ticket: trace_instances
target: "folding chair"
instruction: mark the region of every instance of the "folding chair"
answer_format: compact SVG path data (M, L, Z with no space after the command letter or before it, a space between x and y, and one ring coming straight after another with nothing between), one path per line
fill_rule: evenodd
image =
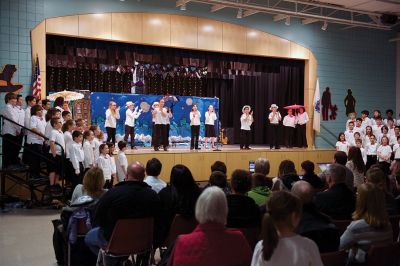
M165 247L170 247L171 244L174 243L178 236L182 234L188 234L192 232L196 227L198 223L195 218L186 218L179 214L177 214L174 218L167 238L164 242L162 246Z

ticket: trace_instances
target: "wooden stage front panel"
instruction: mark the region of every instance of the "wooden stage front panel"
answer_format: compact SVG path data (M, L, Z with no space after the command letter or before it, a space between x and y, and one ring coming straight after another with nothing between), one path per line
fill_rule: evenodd
M140 149L136 150L130 150L126 151L128 162L139 161L145 165L148 160L155 157L161 161L163 166L160 178L168 182L170 178L171 168L177 164L183 164L190 169L196 181L207 181L211 172L210 167L217 160L225 162L228 170L228 179L235 169L248 169L249 161L254 161L261 156L269 159L271 166L270 176L276 176L280 162L287 159L291 160L295 163L297 171L300 171L300 163L306 160L310 160L316 163L321 163L332 162L335 150L289 149L272 150L264 148L258 148L247 151L242 151L237 148L224 148L220 151L205 150L195 151L190 151L189 148L171 149L167 152L163 151L155 152L150 149ZM316 165L316 173L320 172L318 166Z

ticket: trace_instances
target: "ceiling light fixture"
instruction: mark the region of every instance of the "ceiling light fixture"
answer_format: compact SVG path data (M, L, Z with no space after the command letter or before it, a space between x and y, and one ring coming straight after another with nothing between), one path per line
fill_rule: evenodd
M290 26L290 17L287 17L285 21L285 25Z
M243 16L243 9L239 8L241 9L238 9L237 15L236 18L241 19Z
M322 24L321 30L326 31L328 26L328 25L327 21L324 21L323 26Z

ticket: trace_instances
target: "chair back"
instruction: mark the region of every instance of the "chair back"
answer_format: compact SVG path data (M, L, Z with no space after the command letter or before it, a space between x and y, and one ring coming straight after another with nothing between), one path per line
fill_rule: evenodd
M400 225L399 223L400 221L400 215L396 215L394 216L390 216L389 218L392 225L393 234L393 238L394 242L398 241Z
M321 259L324 266L344 266L346 265L348 256L346 251L342 250L342 251L331 252L327 253L322 253L321 255Z
M190 218L183 217L182 215L178 214L176 214L173 221L167 238L164 242L162 246L166 247L170 247L170 245L172 245L179 235L184 234L188 234L192 232L196 227L198 223L196 219L194 217Z
M116 256L127 256L133 254L138 254L152 249L153 239L153 235L154 219L152 216L147 218L140 218L122 219L118 220L115 226L107 247L105 248L106 253Z
M334 225L335 224L339 231L340 235L342 235L346 230L348 226L351 222L351 220L333 220Z
M368 253L366 263L367 266L385 265L386 266L399 266L400 264L400 245L399 241L394 243L383 245L372 245L369 250Z
M260 239L260 228L258 227L251 227L249 228L236 228L236 230L239 230L244 236L248 242L248 243L250 247L253 251L257 243Z

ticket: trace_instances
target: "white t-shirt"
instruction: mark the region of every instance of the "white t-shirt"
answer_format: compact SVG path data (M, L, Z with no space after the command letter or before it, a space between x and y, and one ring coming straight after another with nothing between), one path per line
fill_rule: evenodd
M62 132L63 131L55 130L57 129L52 129L50 137L50 142L54 142L60 144L64 150L65 152L65 147L64 136ZM62 152L62 151L60 146L56 144L55 146L56 148L56 154L61 156ZM51 148L49 152L51 155Z
M281 119L281 114L277 111L275 114L275 116L273 112L270 112L269 116L268 117L268 118L270 122L270 124L277 124L275 125L279 124L279 122L282 118Z
M370 136L366 135L363 137L363 144L362 142L364 149L368 144L372 143L370 141Z
M95 162L94 152L93 145L92 143L86 140L84 140L83 143L84 161L84 167L85 169L94 166Z
M262 240L258 242L254 250L252 259L251 266L308 266L322 266L321 257L317 245L311 240L307 238L297 235L293 235L295 236L280 238L277 246L273 252L273 254L269 261L264 261L262 251L263 247L262 245L263 241Z
M46 122L42 117L39 117L35 115L33 116L31 116L31 120L29 124L30 124L30 129L32 129L34 128L44 135L45 132ZM33 133L29 131L27 133L27 143L30 144L43 144L44 139L36 134Z
M378 139L378 136L382 134L382 130L381 130L383 126L384 125L379 126L377 125L373 125L372 127L373 133Z
M297 121L296 122L296 117L292 115L293 116L286 115L283 120L283 126L295 128L295 125Z
M395 152L394 157L396 159L400 159L400 146L397 142L395 145L394 143L393 149L394 154Z
M349 146L355 146L355 142L354 135L355 131L353 130L349 131L351 130L347 130L344 132L347 143L348 141Z
M154 109L155 114L154 119L155 124L159 125L166 124L166 120L163 115L164 113L166 117L168 115L167 112L166 108L163 108L159 107L159 108Z
M370 118L368 117L366 117L362 122L362 126L364 129L368 126L372 126L372 123Z
M208 125L214 125L215 121L216 119L217 121L216 113L214 112L209 113L208 110L205 114L205 124Z
M252 129L249 127L251 126L253 122L253 118L252 115L245 116L247 115L243 114L242 115L240 119L241 123L241 130L248 130Z
M366 154L369 155L377 155L377 150L379 145L377 143L373 144L370 143L365 146Z
M126 112L126 116L125 125L127 125L131 127L134 127L135 119L136 119L140 116L141 112L142 111L138 111L137 112L138 108L137 106L134 111L130 109L127 109Z
M385 162L390 163L390 158L392 151L391 147L388 145L384 146L383 145L379 146L377 150L378 160L380 162ZM386 160L382 158L381 159L381 155L383 157L388 157L388 159Z
M336 143L336 147L338 151L342 151L346 153L348 152L349 143L347 141L341 142L342 141L337 141Z
M119 151L117 156L116 165L117 176L119 181L124 181L124 180L126 177L123 170L124 168L126 173L128 165L127 157L123 151Z
M346 131L349 130L349 123L351 122L355 123L354 124L355 127L356 120L354 119L355 120L349 119L348 119L346 123Z
M199 111L193 112L191 110L190 115L190 123L191 127L193 125L197 126L200 125L200 119L201 115Z
M166 187L166 183L162 180L156 177L152 176L147 176L144 180L144 182L151 186L154 191L158 193L165 187Z
M116 128L117 120L118 119L120 118L119 109L116 109L115 112L115 116L113 115L110 109L107 109L106 114L106 116L105 127Z

